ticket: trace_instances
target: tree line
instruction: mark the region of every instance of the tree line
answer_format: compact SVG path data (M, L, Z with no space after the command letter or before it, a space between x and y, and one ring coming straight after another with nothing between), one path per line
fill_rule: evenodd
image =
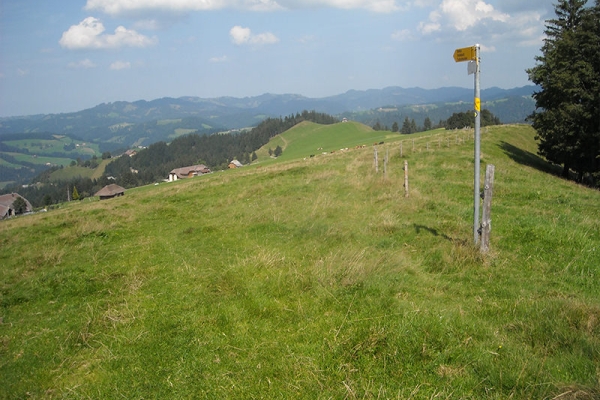
M473 111L453 113L447 120L440 120L437 125L433 125L429 117L424 118L423 126L418 126L414 118L410 119L406 116L401 128L396 120L393 124L390 130L389 126L382 125L378 120L372 128L377 131L387 131L398 132L402 134L408 134L440 128L451 129L473 128L475 120ZM499 118L495 116L487 109L481 110L481 126L499 125L501 122Z
M231 159L237 159L243 163L247 163L256 158L255 151L266 144L273 137L291 128L302 121L309 121L321 124L332 124L338 122L336 118L324 113L306 110L300 113L278 118L267 118L254 128L250 130L237 133L202 135L195 133L180 137L168 144L164 142L157 142L142 150L132 157L123 156L108 164L105 171L106 175L115 177L121 186L130 187L151 183L165 179L171 170L185 166L203 164L214 170L226 169Z
M536 102L536 110L528 117L537 133L538 153L554 164L562 166L562 176L566 178L574 177L577 181L600 187L600 0L596 0L590 7L587 0L559 0L555 7L556 18L546 21L545 38L541 51L542 55L535 57L536 65L528 70L529 79L541 88L533 96Z

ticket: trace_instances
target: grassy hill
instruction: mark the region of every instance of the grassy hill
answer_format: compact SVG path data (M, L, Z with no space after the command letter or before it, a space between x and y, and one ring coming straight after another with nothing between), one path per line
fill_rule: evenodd
M438 398L485 399L526 398L594 399L600 397L600 285L600 193L554 177L549 166L535 154L534 132L527 126L503 126L486 129L482 141L483 164L496 164L491 253L482 257L472 244L472 141L465 132L439 132L403 138L401 158L399 141L377 147L390 155L386 176L375 172L372 147L306 158L320 146L326 151L353 146L358 136L374 134L351 123L326 129L305 124L275 140L288 141L281 159L177 182L128 190L126 196L108 201L73 202L53 211L0 222L0 398L307 398ZM404 198L402 164L409 160L410 197ZM329 141L330 134L345 134L352 142Z
M48 133L23 133L21 134L7 134L0 136L0 166L4 167L0 172L0 184L15 181L27 182L32 178L51 166L68 166L71 162L80 158L85 159L94 156L100 157L99 144L87 142L64 135L59 135Z

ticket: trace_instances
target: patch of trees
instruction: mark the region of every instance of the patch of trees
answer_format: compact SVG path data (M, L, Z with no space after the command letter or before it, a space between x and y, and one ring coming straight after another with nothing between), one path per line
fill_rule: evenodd
M84 160L80 157L79 157L75 160L71 161L70 165L73 166L78 166L86 168L94 169L98 167L99 163L98 159L96 155L95 155L90 158Z
M124 187L132 187L165 179L170 171L176 168L203 163L213 170L227 169L229 162L233 159L237 159L243 163L249 163L251 159L255 159L255 151L269 142L271 138L291 128L300 122L309 121L321 124L331 124L339 121L335 118L326 114L306 110L301 113L294 114L281 118L268 118L251 130L233 134L223 134L201 135L196 133L183 136L175 139L168 145L164 142L157 142L142 150L132 157L123 156L108 164L104 175L116 177L119 184Z
M22 197L17 197L13 203L12 202L12 206L16 215L23 214L27 209L27 205L25 201Z
M406 116L400 128L396 120L392 125L391 132L398 132L402 134L410 134L423 131L427 131L432 129L444 127L447 129L461 129L467 127L473 128L474 126L475 119L473 111L466 112L460 112L454 113L446 120L440 120L437 125L433 125L429 117L425 117L422 126L418 126L414 118L410 119ZM481 111L481 126L497 125L501 124L500 119L492 114L489 110L485 109ZM378 120L372 128L377 131L382 130L390 130L386 125L382 125Z
M600 1L596 0L593 6L587 6L588 0L559 0L555 7L556 18L546 21L546 38L541 50L542 55L535 57L537 65L527 71L530 80L542 89L533 94L536 104L536 110L531 114L530 119L539 139L538 152L551 162L563 167L562 175L568 179L573 171L577 181L600 186L600 15Z
M465 112L455 113L445 121L444 125L446 129L461 129L466 127L470 128L474 128L475 119L473 111L469 111ZM480 117L480 125L481 127L493 125L500 125L501 123L500 119L496 117L487 109L482 109Z
M98 179L94 179L78 177L69 180L49 182L47 178L49 174L45 172L36 178L35 177L36 184L30 185L24 187L20 185L10 185L3 189L0 193L9 193L16 192L28 200L34 208L38 208L68 201L69 197L73 200L77 199L82 200L93 195L100 189L108 184L114 182L104 177Z
M21 166L20 168L8 167L0 164L0 182L16 181L19 182L28 182L37 175L45 170L47 166L39 164L35 164L21 161L18 161L11 156L4 153L0 153L0 158L10 163Z

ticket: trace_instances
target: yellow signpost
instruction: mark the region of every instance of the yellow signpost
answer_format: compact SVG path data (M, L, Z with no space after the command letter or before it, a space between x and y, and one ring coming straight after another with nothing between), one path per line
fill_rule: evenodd
M454 57L455 62L462 62L467 61L476 60L476 51L475 46L471 46L471 47L460 48L455 50L453 57Z
M475 245L479 243L479 208L480 196L479 192L480 182L480 114L481 108L480 89L479 74L480 76L479 61L480 46L478 44L468 47L456 49L453 55L455 62L460 62L469 61L468 70L468 74L474 73L475 77L474 81L474 109L475 113L474 152L474 211L473 232Z

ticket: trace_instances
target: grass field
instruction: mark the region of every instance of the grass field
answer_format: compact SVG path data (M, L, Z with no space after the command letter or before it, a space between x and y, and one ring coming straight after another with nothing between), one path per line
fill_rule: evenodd
M77 145L73 152L82 156L91 156L95 155L100 156L100 153L98 144L92 143L85 143L81 141L76 141L66 136L57 136L53 139L25 139L21 140L5 141L6 144L11 146L28 150L31 155L35 154L39 156L54 153L61 153L65 152L64 147L66 145Z
M29 154L15 153L8 152L4 154L6 154L13 157L16 161L42 165L48 164L57 165L68 166L73 160L69 158L63 157L57 157L35 156Z
M343 399L599 399L600 392L600 193L554 177L552 168L535 154L534 132L528 126L501 126L487 129L482 138L482 163L496 165L491 252L483 257L472 244L472 145L463 132L438 132L415 139L414 151L411 137L383 138L390 154L386 177L375 171L372 147L306 158L320 146L326 151L353 146L354 141L329 141L327 129L304 125L273 140L287 145L280 159L261 162L257 165L176 182L128 190L125 196L107 201L72 202L56 210L0 222L0 398L70 398ZM404 197L402 164L409 161L410 197ZM392 139L403 139L403 158L399 154L399 142Z
M94 179L99 179L104 173L107 164L113 160L111 159L107 159L103 160L100 160L99 166L94 169L84 167L76 166L69 166L55 171L51 173L50 180L53 181L67 181L78 177Z

